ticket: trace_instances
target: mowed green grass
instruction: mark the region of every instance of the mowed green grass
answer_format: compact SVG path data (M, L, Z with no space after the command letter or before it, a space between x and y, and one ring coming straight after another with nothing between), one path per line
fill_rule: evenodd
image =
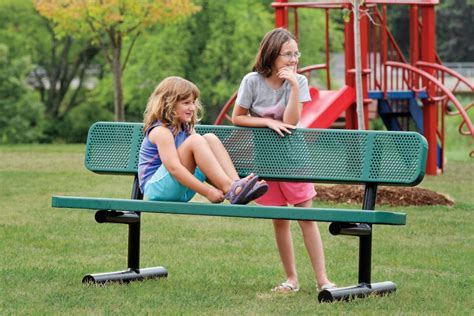
M265 314L375 314L379 315L408 314L471 315L474 309L474 245L474 196L473 191L474 177L473 160L468 157L468 146L461 145L449 153L445 174L426 178L420 186L448 195L455 200L455 206L399 207L379 206L377 208L407 212L407 226L374 226L372 278L374 282L390 280L398 284L397 292L387 297L372 297L355 301L326 304L318 304L314 278L297 223L292 226L301 288L299 293L292 295L279 295L269 292L272 287L285 279L275 246L271 221L265 220L150 214L142 214L141 267L164 266L169 270L169 278L121 285L89 286L81 284L82 277L88 273L124 270L127 264L127 229L125 225L95 223L93 211L51 208L51 195L66 195L112 197L130 197L131 177L97 176L83 167L83 145L20 145L0 147L0 314L223 314L228 315ZM341 287L357 283L358 240L354 237L329 235L327 223L319 223L325 247L329 277ZM324 205L315 201L316 206Z

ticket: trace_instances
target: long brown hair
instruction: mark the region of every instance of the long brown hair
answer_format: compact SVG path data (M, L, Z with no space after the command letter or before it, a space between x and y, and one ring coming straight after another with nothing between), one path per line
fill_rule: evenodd
M149 98L144 115L144 131L147 132L154 122L159 121L165 126L171 128L174 135L184 129L187 133L191 133L195 126L199 121L202 110L202 106L199 101L200 91L194 83L180 77L172 76L164 79L155 89ZM195 105L196 109L190 123L188 122L184 127L176 116L175 107L178 102L186 99L192 96L195 100Z
M283 28L276 28L266 34L262 40L257 54L255 60L252 70L257 72L261 74L265 77L270 77L272 74L272 68L274 61L278 58L281 49L284 44L290 40L296 40L295 36L287 30Z

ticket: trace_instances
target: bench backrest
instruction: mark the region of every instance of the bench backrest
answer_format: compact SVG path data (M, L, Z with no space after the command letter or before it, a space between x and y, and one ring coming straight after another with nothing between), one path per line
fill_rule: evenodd
M262 178L289 181L347 183L370 183L411 186L419 183L424 178L427 150L427 143L423 136L414 132L397 132L323 129L297 129L290 135L281 137L272 130L264 128L242 128L229 126L199 125L196 131L201 134L214 133L219 137L228 151L240 175L246 175L253 171ZM138 155L143 136L143 123L99 122L91 126L87 141L85 163L86 167L93 172L111 174L126 174L133 175L137 173Z

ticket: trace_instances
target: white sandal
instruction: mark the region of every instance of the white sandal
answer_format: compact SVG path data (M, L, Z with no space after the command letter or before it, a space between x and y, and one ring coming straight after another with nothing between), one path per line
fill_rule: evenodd
M299 288L296 286L287 282L284 282L279 285L271 290L272 292L281 293L294 293L299 291Z
M336 284L330 282L325 284L320 287L318 286L317 288L319 292L326 290L332 289L336 288Z

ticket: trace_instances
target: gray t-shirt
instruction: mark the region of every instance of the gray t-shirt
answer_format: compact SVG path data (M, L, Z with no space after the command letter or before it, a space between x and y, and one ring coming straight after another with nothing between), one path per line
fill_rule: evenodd
M277 120L282 121L284 112L289 99L291 88L290 84L285 80L281 87L275 90L266 84L264 76L256 72L251 72L244 77L241 83L236 100L236 104L244 108L248 109L252 116L271 118ZM297 74L297 80L299 84L299 102L303 103L311 100L307 80L305 76Z

